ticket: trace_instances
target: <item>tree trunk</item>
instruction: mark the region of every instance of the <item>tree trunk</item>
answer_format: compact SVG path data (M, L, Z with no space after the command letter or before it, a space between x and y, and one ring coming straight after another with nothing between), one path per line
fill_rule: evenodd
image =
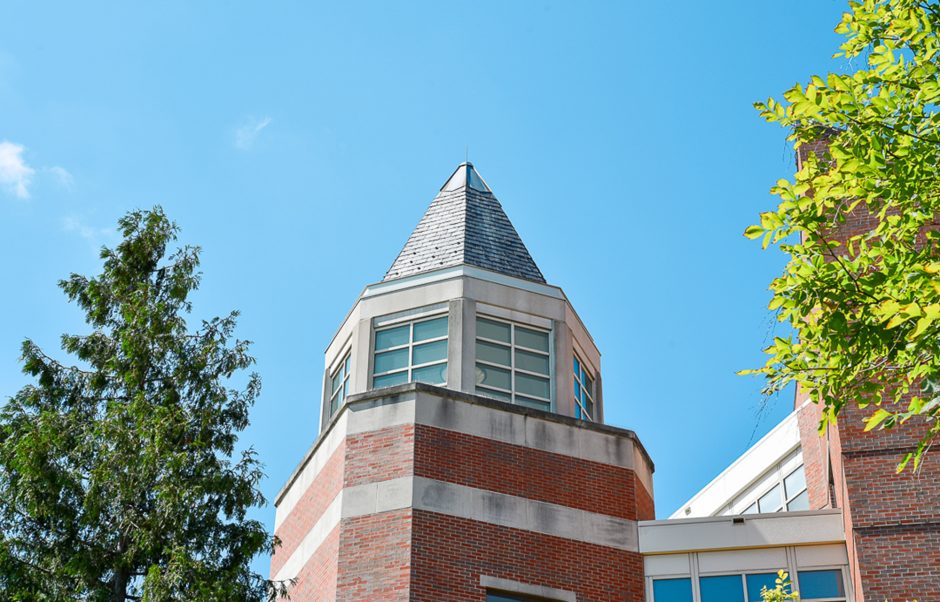
M111 598L112 602L126 602L127 587L129 575L128 569L124 567L114 569L114 574L112 594ZM122 535L119 540L118 545L118 560L121 564L125 560L124 557L127 547L127 540L126 536Z

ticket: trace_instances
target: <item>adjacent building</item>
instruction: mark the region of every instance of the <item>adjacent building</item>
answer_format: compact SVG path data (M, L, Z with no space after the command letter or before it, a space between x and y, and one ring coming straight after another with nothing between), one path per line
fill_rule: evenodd
M743 602L757 600L762 585L772 585L778 569L789 571L804 600L898 600L919 595L925 602L940 583L937 478L925 487L912 486L908 476L887 486L892 497L879 497L873 488L901 442L856 444L856 433L819 437L814 405L801 398L793 413L667 520L654 520L653 463L635 432L605 424L601 353L561 288L547 283L497 199L471 163L463 163L445 183L381 282L366 286L326 349L320 433L276 499L275 533L283 542L272 558L271 578L294 579L293 600L359 600ZM920 511L906 501L887 513L883 507L904 497L904 487L918 488ZM900 553L909 544L922 553L915 562ZM867 477L855 471L859 462L870 466Z

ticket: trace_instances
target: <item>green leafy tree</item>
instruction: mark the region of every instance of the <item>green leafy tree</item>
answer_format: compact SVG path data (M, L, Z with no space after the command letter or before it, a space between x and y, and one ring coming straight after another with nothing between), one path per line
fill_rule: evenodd
M245 516L249 508L265 503L258 488L262 469L252 450L235 454L237 434L248 425L249 411L261 387L257 374L242 378L242 388L232 387L230 378L254 363L246 341L232 340L237 313L207 321L191 332L183 316L191 311L190 295L199 285L199 248L185 246L166 256L179 230L160 209L130 212L118 222L124 240L114 249L102 248L103 272L93 279L74 274L59 283L66 296L84 311L90 334L62 336L62 348L77 358L76 366L59 363L28 339L21 346L25 373L36 378L0 409L0 597L7 600L78 600L123 602L127 600L248 600L277 595L284 584L271 584L250 569L250 561L273 544L263 525Z
M847 71L815 77L784 92L782 103L772 99L756 105L763 117L788 129L795 148L816 144L792 180L780 180L772 190L780 199L777 209L760 215L760 224L746 229L745 236L762 239L764 247L776 243L791 257L783 274L772 282L771 308L800 335L775 338L765 367L754 371L767 377L765 393L773 393L794 382L824 406L823 429L848 402L871 408L866 428L893 428L910 421L922 434L918 447L901 460L899 472L913 459L915 470L940 428L940 262L938 253L940 204L940 6L935 2L907 0L869 0L851 3L836 31L846 37L839 54ZM875 219L878 225L840 242L833 234L834 229L860 217Z
M790 600L799 601L799 596L798 592L790 592L792 585L789 579L789 575L785 570L778 571L774 589L770 589L765 586L762 586L760 594L763 602L785 602Z

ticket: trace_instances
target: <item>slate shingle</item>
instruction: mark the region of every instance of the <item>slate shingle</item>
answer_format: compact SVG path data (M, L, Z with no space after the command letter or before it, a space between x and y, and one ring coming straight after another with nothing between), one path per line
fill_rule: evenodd
M466 264L508 275L545 284L545 279L497 199L469 162L460 165L431 204L383 279L387 281L443 268Z

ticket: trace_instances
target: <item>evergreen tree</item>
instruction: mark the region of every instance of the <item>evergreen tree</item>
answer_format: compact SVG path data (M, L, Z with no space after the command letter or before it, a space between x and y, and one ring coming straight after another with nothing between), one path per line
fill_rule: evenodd
M189 297L199 284L199 248L185 246L166 256L179 228L159 209L130 212L118 222L124 240L114 249L102 248L103 272L93 279L74 274L58 285L84 311L91 333L62 336L62 349L79 360L73 365L58 362L28 339L22 345L23 370L36 381L22 389L0 409L0 598L12 600L79 600L123 602L127 600L244 600L276 595L276 587L251 570L249 562L273 543L262 524L245 516L249 508L265 503L259 488L262 467L251 450L235 454L237 434L248 425L249 411L261 388L258 374L252 374L236 389L230 379L253 364L248 342L232 339L238 313L206 321L190 332L184 317L191 309Z

